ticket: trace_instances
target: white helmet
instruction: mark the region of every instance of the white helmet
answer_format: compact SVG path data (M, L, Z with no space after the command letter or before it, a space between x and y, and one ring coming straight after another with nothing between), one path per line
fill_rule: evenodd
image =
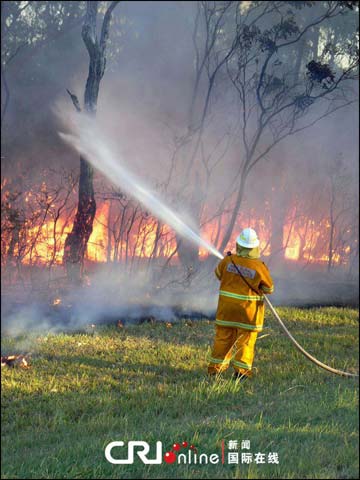
M243 247L248 248L254 248L259 246L259 240L255 231L251 228L245 228L237 238L236 243Z

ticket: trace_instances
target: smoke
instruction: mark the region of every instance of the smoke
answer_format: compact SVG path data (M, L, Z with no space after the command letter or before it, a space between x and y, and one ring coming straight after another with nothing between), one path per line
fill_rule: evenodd
M45 46L34 56L14 58L12 68L7 72L11 95L2 143L6 171L15 177L25 172L26 181L36 180L43 169L60 165L66 170L77 168L79 150L104 174L118 180L122 188L142 201L166 222L192 238L200 232L198 217L205 221L215 216L220 208L227 209L220 227L225 230L233 202L221 203L234 190L234 177L244 156L234 91L220 77L215 85L209 115L195 167L187 179L185 171L193 150L189 148L178 149L186 134L194 82L194 60L193 30L196 11L194 2L120 2L110 33L111 44L105 73L100 86L96 122L74 112L66 88L77 95L81 103L88 71L88 55L81 39L81 26ZM281 143L255 167L249 178L240 214L244 224L237 224L236 229L253 225L261 235L261 228L280 231L284 222L309 217L316 226L329 217L331 174L329 167L341 154L343 162L341 170L351 179L338 184L335 197L336 215L343 209L348 209L344 217L340 217L338 243L347 242L346 230L358 222L358 106L353 104ZM19 302L21 290L4 300L3 324L15 334L36 328L53 331L119 319L135 321L151 317L169 321L189 312L212 317L216 308L218 283L212 274L217 258L211 258L208 265L190 275L182 268L172 266L167 276L159 278L157 266L141 267L130 275L126 267L110 271L106 265L90 276L90 286L60 294L61 304L53 306L54 296L44 299L38 294ZM275 304L350 304L358 301L356 286L358 275L357 264L350 275L350 266L327 273L325 265L313 266L307 255L300 266L281 263L277 258L264 258L274 276L276 290L272 298ZM64 143L57 134L60 128L70 143ZM201 95L194 111L201 111ZM203 202L207 208L199 212L197 206ZM56 117L53 110L54 98L58 104ZM329 248L324 234L323 249ZM119 18L126 18L125 28ZM259 225L251 224L260 217ZM162 210L156 198L164 204ZM195 189L196 197L189 196ZM200 83L200 94L204 85Z
M149 209L155 216L170 226L183 237L204 248L217 257L221 259L222 255L216 248L203 239L197 234L171 209L145 186L133 173L129 171L110 146L109 139L104 138L103 133L98 129L96 125L90 118L82 116L80 120L72 127L73 134L67 134L61 133L60 136L69 143L92 164L95 168L101 172L112 182L119 188L124 190L130 195L138 200L144 207ZM66 119L63 118L64 124Z
M215 280L203 279L198 274L194 283L181 283L182 273L180 268L168 273L160 282L158 277L153 270L139 269L130 276L123 266L103 266L99 271L88 277L88 284L75 288L66 286L56 291L47 290L45 294L28 296L22 295L20 290L14 289L12 295L7 295L2 302L2 332L7 335L15 336L30 332L41 332L56 333L62 331L91 331L95 327L102 324L116 324L119 320L122 324L137 323L149 321L171 322L186 318L196 319L213 317L217 300Z
M149 269L138 267L130 276L127 269L120 265L102 265L97 271L88 276L88 284L74 288L66 284L55 290L47 290L42 294L27 294L19 289L14 288L12 294L2 298L2 334L16 336L37 332L46 333L56 333L66 331L94 332L97 326L104 324L137 324L148 321L165 322L173 322L183 319L214 319L218 300L218 282L213 272L213 264L209 263L193 273L190 279L184 281L184 272L180 266L167 270L165 275L161 278L155 268ZM356 307L359 302L358 285L341 278L337 281L325 282L321 273L309 275L305 273L274 277L275 292L269 297L274 306L310 306L331 305ZM33 342L25 340L18 347L19 351L29 351L34 347Z

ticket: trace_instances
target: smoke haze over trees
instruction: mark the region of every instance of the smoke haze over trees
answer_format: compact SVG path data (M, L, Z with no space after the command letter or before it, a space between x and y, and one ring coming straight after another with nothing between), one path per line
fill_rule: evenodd
M190 226L223 252L233 247L240 228L251 226L258 231L265 260L279 273L316 269L323 274L341 274L354 281L358 276L358 7L356 2L121 2L113 12L107 48L106 72L102 78L97 105L97 122L132 171L186 219ZM78 153L61 140L57 132L64 129L53 109L59 105L64 115L75 110L66 89L76 95L81 103L89 67L89 57L81 36L87 2L38 2L2 2L2 261L9 282L29 278L23 267L35 266L47 271L50 279L62 267L64 243L75 219L79 176ZM85 261L121 265L130 275L145 267L160 281L169 267L179 266L177 281L189 282L205 258L205 252L188 243L122 191L113 187L101 174L95 172L94 185L97 209ZM98 2L98 26L111 2Z

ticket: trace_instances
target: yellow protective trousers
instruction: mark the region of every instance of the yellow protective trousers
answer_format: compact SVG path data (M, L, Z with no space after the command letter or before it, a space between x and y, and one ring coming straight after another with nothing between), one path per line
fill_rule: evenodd
M219 373L227 369L231 363L236 372L250 376L254 356L256 339L257 339L258 332L241 328L215 325L216 331L213 349L209 360L208 371L209 374Z

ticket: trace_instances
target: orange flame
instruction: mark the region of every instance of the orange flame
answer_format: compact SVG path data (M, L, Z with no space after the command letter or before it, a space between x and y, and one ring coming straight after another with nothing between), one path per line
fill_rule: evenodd
M287 222L283 229L283 236L284 258L291 261L307 261L313 263L324 263L329 261L328 242L329 222L325 220L321 222L302 216L300 221ZM127 239L123 239L120 243L120 251L116 260L124 260L125 256L141 258L160 257L168 258L172 256L174 260L178 261L176 250L176 237L169 225L163 224L159 232L157 221L153 217L149 216L136 221ZM56 223L52 218L39 227L28 228L26 232L25 248L21 255L23 264L54 265L62 264L65 240L71 229L71 225L64 216L60 216ZM102 263L114 258L116 254L113 237L109 225L109 220L111 225L109 202L105 201L98 206L93 226L93 230L88 242L86 259L93 262ZM266 217L259 217L255 211L250 210L248 219L239 218L232 235L225 250L234 250L237 235L244 225L253 227L257 232L260 239L260 249L263 256L271 255L271 223ZM215 219L206 223L201 230L201 236L211 244L220 243L221 237L218 232L223 230L227 220L227 214L219 219ZM337 264L344 263L351 250L350 245L344 245L342 251L344 255L334 252L332 258L333 263ZM199 258L204 259L210 254L205 248L199 247ZM30 204L33 198L32 192L28 192L24 198L26 203ZM21 254L15 246L14 256ZM5 179L2 186L6 185Z

